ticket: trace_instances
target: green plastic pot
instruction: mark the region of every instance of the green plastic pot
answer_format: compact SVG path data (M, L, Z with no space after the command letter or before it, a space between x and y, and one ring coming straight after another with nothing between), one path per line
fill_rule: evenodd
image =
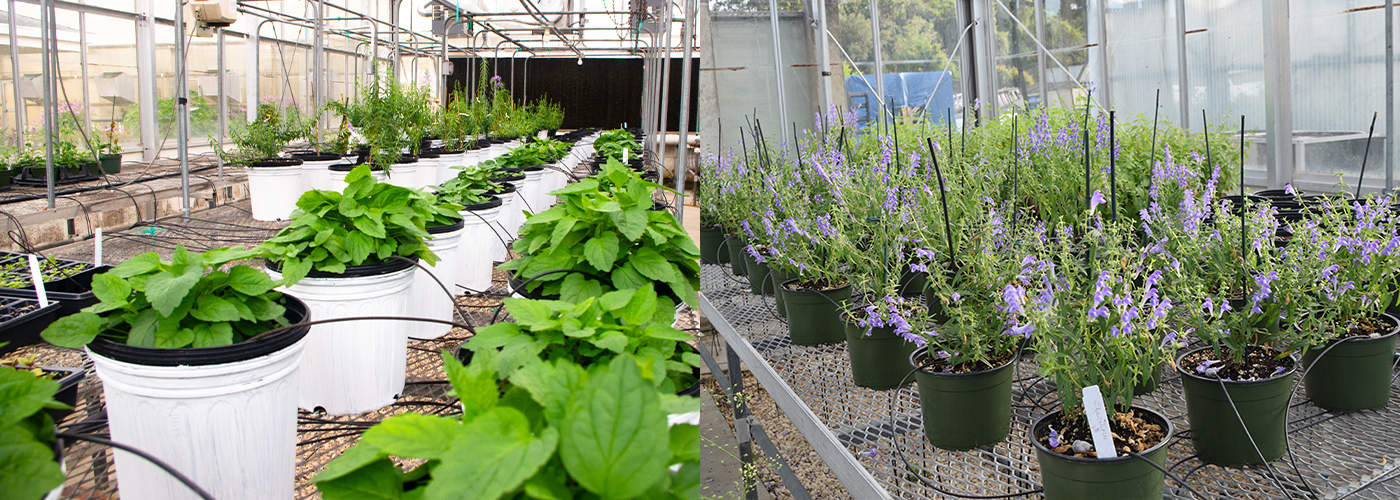
M730 258L731 272L736 276L744 276L747 274L745 266L746 257L745 246L741 239L737 237L729 237L724 244L728 250L727 252Z
M1188 352L1177 358L1177 369L1181 376L1193 444L1201 460L1214 465L1236 467L1273 462L1287 452L1286 436L1287 408L1297 364L1281 374L1267 379L1255 381L1222 381L1196 374L1194 367L1184 366L1181 358L1209 347L1202 347Z
M949 450L966 450L1003 441L1008 434L1010 425L1013 360L990 370L971 373L938 373L920 367L914 376L919 393L925 437L936 447ZM921 347L912 353L909 359L910 366L916 366L919 359L925 355L928 347Z
M1150 394L1156 391L1160 383L1162 371L1162 365L1158 364L1152 371L1147 379L1137 383L1134 386L1134 395L1138 396Z
M744 256L745 262L745 266L750 284L750 291L756 295L763 295L772 291L764 286L768 279L771 271L766 263L757 262L754 256L745 251Z
M722 229L717 227L710 228L701 227L700 230L700 240L701 262L705 264L717 264L722 263L720 259L720 248L724 238Z
M786 306L786 298L782 291L781 285L789 280L799 277L789 273L780 267L769 265L770 276L764 283L764 289L765 293L769 293L770 283L772 288L772 294L775 298L777 313L780 317L788 317Z
M851 293L850 285L830 290L816 291L796 288L799 279L791 279L782 283L780 290L789 312L788 327L792 344L808 346L837 343L846 340L844 328L840 313L840 304L850 299Z
M848 310L842 319L849 355L853 380L857 386L880 390L897 388L913 368L908 361L916 346L894 333L893 328L868 328L857 325L850 312L863 308L857 306ZM913 381L913 376L905 380L906 384Z
M921 272L910 271L904 273L901 277L898 290L900 295L906 297L916 297L924 293L927 285L928 275L926 272Z
M122 155L118 154L102 156L100 159L101 170L106 173L110 174L121 173Z
M1041 470L1044 498L1048 500L1071 499L1145 499L1158 500L1163 498L1164 475L1161 470L1137 458L1120 454L1114 458L1080 458L1057 453L1045 447L1035 436L1043 434L1051 419L1061 413L1057 411L1041 417L1032 427L1032 441ZM1134 409L1165 429L1167 438L1139 454L1161 467L1165 468L1168 445L1174 432L1171 422L1158 412L1135 406Z
M948 322L950 318L944 310L943 302L938 298L933 288L925 288L922 292L925 299L925 303L933 321L940 324Z
M1307 370L1304 376L1305 392L1315 405L1326 410L1346 413L1369 409L1378 410L1387 407L1390 397L1392 372L1399 321L1389 314L1382 313L1381 317L1391 325L1390 331L1378 338L1352 338L1310 348L1302 358L1302 366Z

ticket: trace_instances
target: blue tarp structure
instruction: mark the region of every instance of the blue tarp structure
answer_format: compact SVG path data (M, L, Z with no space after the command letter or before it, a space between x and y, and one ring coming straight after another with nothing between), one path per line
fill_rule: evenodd
M883 74L885 96L883 102L898 109L913 108L916 114L923 113L928 120L936 122L945 121L949 110L954 106L952 73L948 72L907 72ZM873 102L876 92L872 87L875 83L873 75L860 76L846 76L845 81L848 100L852 109L856 114L858 123L862 125L872 119L871 112L875 107Z

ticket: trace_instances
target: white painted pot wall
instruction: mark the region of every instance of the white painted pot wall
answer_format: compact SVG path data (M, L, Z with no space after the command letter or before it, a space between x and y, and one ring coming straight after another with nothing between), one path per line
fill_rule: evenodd
M464 220L464 229L458 248L460 271L457 282L472 292L483 292L490 288L492 281L494 248L504 248L492 224L498 216L502 207L496 207L487 210L471 211L459 211Z
M351 172L347 171L343 172L330 170L327 170L329 182L328 190L339 192L343 192L348 185L344 179ZM386 176L383 171L371 171L371 175L379 182L386 182Z
M415 163L417 170L412 185L408 186L414 189L420 189L429 185L435 184L438 174L439 158L421 158Z
M532 214L544 211L550 205L545 203L545 190L544 182L545 170L538 171L528 171L524 172L526 177L525 181L526 187L524 195Z
M447 233L433 234L433 239L428 242L430 250L439 257L439 262L434 266L424 264L433 274L417 269L410 291L410 316L436 319L449 321L453 320L454 300L441 288L445 286L454 296L457 292L455 287L461 265L458 249L461 239L466 230L465 228ZM411 339L425 340L438 338L449 332L452 327L444 324L421 322L413 322L407 327Z
M511 210L508 215L509 219L509 223L505 226L509 235L510 241L518 238L519 232L527 217L526 212L531 210L533 206L528 197L528 192L531 188L527 178L526 182L521 182L517 184L517 189L511 198L513 198Z
M460 171L453 167L463 167L467 153L458 153L460 154L442 155L438 160L437 178L434 184L441 184L456 177Z
M314 325L308 334L306 352L301 365L299 407L310 411L322 406L331 415L357 414L378 409L391 403L404 387L408 323L403 321L363 320ZM312 318L319 320L363 316L405 316L409 311L409 292L417 267L382 275L348 278L305 278L284 291L305 302ZM268 270L273 279L281 279L280 273Z
M417 187L417 180L419 169L419 163L415 163L397 164L393 165L383 181L390 184L402 187L413 188Z
M507 246L512 242L513 237L508 229L512 221L510 215L520 204L516 202L517 196L512 193L508 195L500 195L502 202L498 214L493 222L496 231L505 241L505 246L498 240L493 240L490 245L490 252L491 260L495 262L504 262L508 254Z
M302 188L303 192L311 190L330 190L332 185L331 182L328 167L334 164L340 163L344 160L326 160L324 161L305 161L302 165Z
M268 221L287 220L296 206L296 202L302 192L302 165L293 165L284 167L255 167L245 168L248 180L248 187L253 219L260 221Z
M103 387L112 440L141 449L174 467L219 500L293 499L295 483L298 370L309 337L279 351L246 361L206 366L145 366L118 361L87 351ZM114 450L120 496L124 498L155 500L195 500L199 497L163 470L133 454Z

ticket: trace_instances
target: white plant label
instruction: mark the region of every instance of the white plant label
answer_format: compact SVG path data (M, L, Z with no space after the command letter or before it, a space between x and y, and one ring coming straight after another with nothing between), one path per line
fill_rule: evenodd
M95 228L94 239L94 263L100 266L103 264L103 231L101 227Z
M629 162L630 160L629 152L629 148L624 147L624 163Z
M1113 458L1117 456L1113 446L1113 441L1104 402L1098 385L1083 387L1082 398L1085 414L1088 421L1093 440L1096 453L1099 459Z
M36 255L30 254L28 260L30 268L31 280L35 289L40 308L47 307L49 303L43 281L39 263Z

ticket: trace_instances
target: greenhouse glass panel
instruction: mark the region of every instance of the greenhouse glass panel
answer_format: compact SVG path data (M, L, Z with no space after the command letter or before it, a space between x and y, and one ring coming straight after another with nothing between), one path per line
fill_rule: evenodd
M931 123L945 123L951 111L955 123L962 117L961 100L964 90L962 86L960 50L955 51L963 31L958 24L957 5L953 0L885 0L880 2L882 57L883 61L884 103L893 106L894 114L904 120L926 120ZM848 88L866 89L865 82L858 79L848 79ZM970 37L962 39L964 44L970 43Z
M1124 0L1107 3L1105 15L1108 29L1110 78L1108 82L1113 91L1113 104L1122 116L1141 114L1150 119L1154 116L1154 105L1158 111L1161 123L1181 124L1183 119L1180 103L1181 94L1177 29L1177 0Z

